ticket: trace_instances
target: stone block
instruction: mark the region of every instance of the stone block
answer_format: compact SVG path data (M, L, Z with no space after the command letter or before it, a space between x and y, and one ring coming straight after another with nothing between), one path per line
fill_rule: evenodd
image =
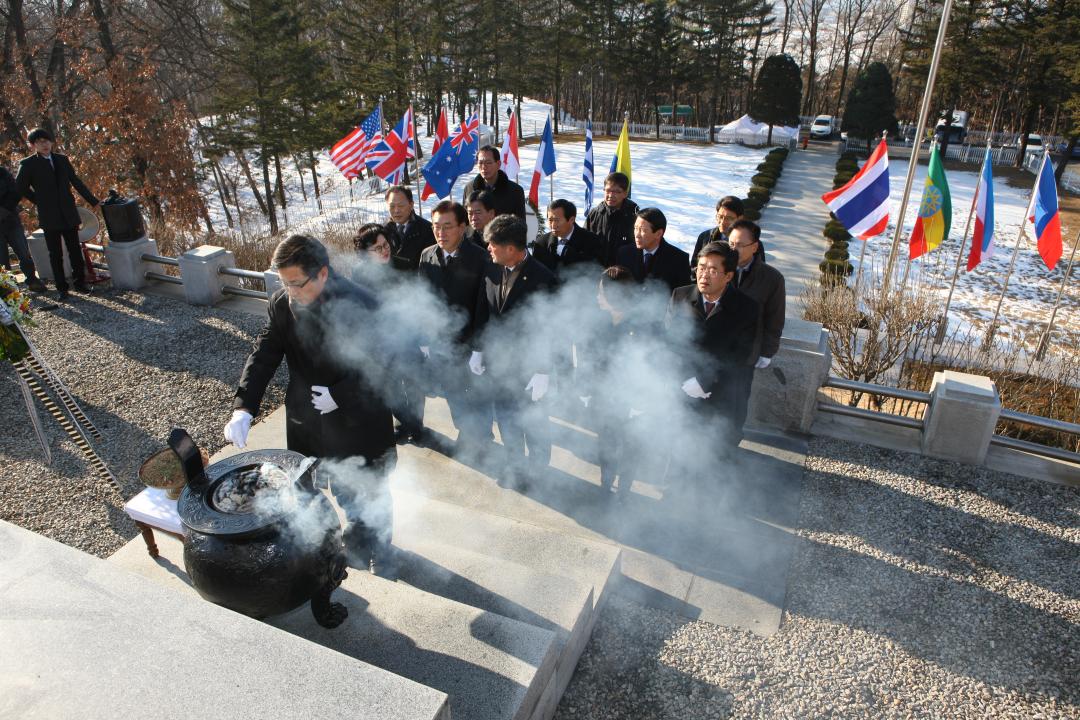
M55 282L49 258L48 250L43 231L39 229L31 233L27 237L30 252L36 267L36 271L40 279L47 282ZM69 258L65 249L64 256L64 267L66 276L70 277L72 272Z
M190 303L200 305L214 305L226 297L221 289L225 286L238 287L240 278L220 274L221 268L235 268L235 259L233 253L220 247L203 245L188 250L179 258L180 270L186 299Z
M372 720L449 720L448 698L444 693L301 639L273 627L129 573L120 567L0 521L0 653L0 717L101 719L152 718L163 720L238 717L304 718L345 717ZM160 574L169 575L167 568L154 566Z
M275 270L268 269L264 271L264 283L268 300L274 293L283 287L280 277Z
M930 391L932 397L925 416L921 444L923 453L932 457L979 465L984 462L1001 409L1000 399L994 382L988 377L947 370L934 373Z
M105 255L113 287L118 289L129 290L137 290L146 285L147 281L145 275L147 271L157 270L158 266L142 259L142 254L158 255L157 242L144 236L132 242L114 243L105 244Z
M787 317L779 349L768 368L755 371L747 419L747 426L808 433L815 417L819 391L828 376L831 364L827 330L819 323L813 323L797 318Z

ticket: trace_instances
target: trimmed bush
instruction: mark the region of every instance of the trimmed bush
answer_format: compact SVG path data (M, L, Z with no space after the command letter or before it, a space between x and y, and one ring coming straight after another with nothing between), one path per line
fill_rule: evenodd
M834 176L833 180L834 184L834 189L841 187L851 180L854 174L854 173L839 173Z
M833 241L828 248L831 250L838 250L849 251L849 242L843 241Z
M745 212L744 210L743 218L748 220L755 221L760 220L761 214L759 210L754 208L746 207Z
M764 204L760 199L756 198L747 197L742 200L745 209L748 210L750 209L759 210Z
M759 198L763 203L767 203L771 197L771 191L767 188L756 185L753 185L748 192L748 197L755 198Z
M766 188L771 189L774 187L777 181L776 177L764 173L760 173L755 175L751 178L752 184Z
M824 256L826 261L847 261L849 257L849 252L845 249L841 250L834 247L826 251Z
M819 269L825 278L830 277L836 279L842 278L850 275L853 271L853 266L845 260L823 260L819 265Z
M858 161L858 155L853 151L846 151L840 155L840 160L848 160L856 162Z
M826 225L826 229L823 231L823 235L831 241L836 242L846 242L852 237L843 226L838 227L834 226L830 227Z
M786 148L778 147L771 150L768 154L770 156L778 156L782 158L786 158L790 151Z
M824 235L828 236L828 231L833 230L846 230L845 226L839 221L833 218L826 223L825 228L823 232Z

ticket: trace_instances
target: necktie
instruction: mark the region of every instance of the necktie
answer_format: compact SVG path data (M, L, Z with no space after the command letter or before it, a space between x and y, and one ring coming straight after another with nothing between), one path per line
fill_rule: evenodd
M705 316L708 317L711 313L717 302L704 301L704 308Z
M509 267L503 267L502 282L500 288L500 305L504 304L506 300L509 291L512 271Z
M654 256L654 253L648 252L644 252L644 262L645 274L647 275L650 273Z
M560 257L564 254L567 244L566 240L559 240L557 247L557 253Z
M454 258L454 256L448 254L446 255L445 256L445 264L448 268L450 266Z
M738 269L736 276L736 287L740 287L743 276L745 271L742 269Z

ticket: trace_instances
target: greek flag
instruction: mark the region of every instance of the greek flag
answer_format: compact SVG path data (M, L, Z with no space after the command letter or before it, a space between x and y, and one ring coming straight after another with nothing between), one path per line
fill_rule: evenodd
M585 196L585 203L584 207L586 212L591 208L593 200L594 180L593 140L591 120L588 120L585 135L585 149L583 173L582 177L586 187Z

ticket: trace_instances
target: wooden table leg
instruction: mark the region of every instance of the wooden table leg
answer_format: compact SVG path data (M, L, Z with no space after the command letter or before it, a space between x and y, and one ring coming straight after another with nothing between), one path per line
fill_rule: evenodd
M140 530L143 538L147 546L149 555L153 558L157 558L159 555L159 551L154 537L153 528L148 525L138 521L134 522Z

